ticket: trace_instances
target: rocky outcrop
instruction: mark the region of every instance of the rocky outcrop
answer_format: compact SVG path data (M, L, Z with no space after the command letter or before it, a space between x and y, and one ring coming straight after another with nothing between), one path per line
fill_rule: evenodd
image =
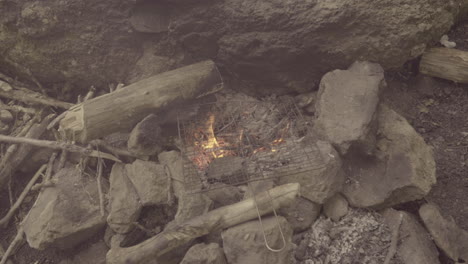
M96 179L85 176L81 176L81 172L77 169L73 167L60 170L53 178L57 182L54 186L45 188L38 197L36 202L23 222L23 226L29 246L41 250L51 246L57 247L63 249L72 248L76 245L93 236L97 231L105 226L105 217L101 216L100 211L98 191Z
M379 99L379 90L385 85L384 72L380 65L373 63L359 61L352 64L348 70L335 70L324 75L321 80L315 110L318 117L314 127L316 131L336 147L340 153L345 154L352 144L360 143L363 145L371 145L363 148L372 153L372 137L369 136L373 123ZM363 143L366 141L371 141L371 143Z
M386 68L398 66L422 53L427 43L437 40L452 26L460 10L465 10L467 1L417 0L410 3L389 0L379 1L365 0L297 1L293 3L278 0L270 1L229 0L225 1L163 1L133 1L119 2L107 0L97 3L91 0L79 1L74 0L54 1L5 0L0 5L0 49L2 56L0 70L29 78L29 71L42 83L50 85L67 83L71 86L86 89L92 84L102 86L130 77L136 79L206 58L214 59L232 76L244 82L251 93L262 94L280 93L287 91L305 91L316 87L322 74L332 69L343 68L357 60L367 60L380 63ZM255 84L256 89L249 89L249 84ZM146 31L139 34L136 30Z
M426 144L424 140L404 118L386 106L382 104L379 108L378 120L377 147L374 157L358 152L349 153L344 159L344 169L348 176L348 182L344 187L343 192L351 206L364 207L380 208L392 206L401 203L423 198L436 182L435 163L431 147Z

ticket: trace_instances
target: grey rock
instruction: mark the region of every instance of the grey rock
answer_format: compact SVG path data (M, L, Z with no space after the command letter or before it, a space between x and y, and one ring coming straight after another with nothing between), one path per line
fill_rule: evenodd
M127 175L127 171L124 164L119 163L115 163L112 168L110 176L110 190L109 194L110 198L110 212L107 221L110 227L117 233L127 233L134 227L133 223L138 219L142 206L138 193Z
M136 160L131 164L124 165L128 176L128 177L135 188L140 199L141 204L144 206L150 205L167 204L169 195L169 178L166 174L164 165L149 161Z
M204 193L205 195L211 199L214 203L214 208L218 208L219 207L228 205L233 204L242 200L243 195L241 191L238 187L220 183L216 183L213 187L210 187L210 190Z
M430 234L438 247L449 257L456 262L463 263L468 262L468 231L461 229L455 222L453 218L444 216L436 205L431 203L422 205L419 210L419 214Z
M179 198L178 204L178 208L177 212L175 216L175 221L178 223L182 223L195 217L207 213L213 206L213 201L209 197L202 193L197 193L193 194L186 194Z
M42 250L48 247L57 247L62 249L71 248L89 238L93 236L97 231L105 226L105 217L101 216L100 211L98 191L96 180L93 178L82 176L80 171L74 167L61 169L53 178L57 182L54 186L46 188L40 193L36 201L23 223L23 227L26 235L26 239L30 247Z
M385 208L398 204L423 198L436 182L435 165L432 148L425 143L423 138L418 134L404 118L386 106L382 104L379 108L378 120L377 149L374 157L358 153L351 153L345 157L343 166L348 176L348 182L344 187L343 192L351 206L358 207Z
M174 192L175 196L179 198L183 196L185 192L184 183L183 167L183 163L180 152L174 151L166 151L168 152L163 152L158 155L158 159L163 166L164 164L167 168L169 176L172 178L172 188Z
M197 244L191 247L188 251L183 259L179 264L227 264L222 248L217 244L213 243L207 244Z
M161 150L161 135L162 131L160 126L160 122L159 117L153 114L150 114L137 124L130 133L129 138L127 144L128 150L134 154L140 156L150 156L155 154Z
M302 232L311 227L320 214L322 206L321 205L301 197L298 197L292 205L288 207L281 208L279 213L286 218L289 223L290 223L294 233Z
M298 149L291 148L291 151L297 155L303 155L305 159L307 156L307 166L310 166L310 169L299 170L297 173L287 166L278 169L276 174L280 177L278 181L281 184L296 182L300 183L301 188L300 191L301 196L316 203L322 204L336 193L341 191L344 181L344 175L341 167L342 163L339 155L329 142L312 140L312 141L303 142L298 145ZM299 151L304 151L304 154L303 153Z
M352 64L348 70L335 70L324 75L320 83L320 88L318 92L315 108L318 117L314 127L316 131L330 142L344 155L353 143L365 142L368 136L375 114L379 100L379 92L385 81L382 67L378 64L358 61Z
M336 222L338 221L348 213L348 203L346 199L339 192L325 202L324 207L324 214L331 219Z
M264 237L258 220L247 222L230 228L222 232L223 246L228 263L233 264L260 263L264 263L279 264L288 263L292 257L292 228L284 217L279 216L278 219L284 235L286 244L285 248L280 252L271 252L265 245ZM277 220L273 217L263 217L263 226L266 236L267 241L271 247L276 249L281 248L283 244L278 227Z
M414 216L406 212L392 209L387 209L382 213L386 222L392 230L399 222L400 214L402 219L399 231L399 236L402 241L398 244L397 253L398 257L405 264L439 264L438 251L426 230L421 225Z
M60 262L59 264L87 264L91 263L96 264L105 264L106 262L106 254L108 250L108 248L104 242L105 241L100 241L98 242L93 244L84 250L75 255L74 257L70 259L66 259Z

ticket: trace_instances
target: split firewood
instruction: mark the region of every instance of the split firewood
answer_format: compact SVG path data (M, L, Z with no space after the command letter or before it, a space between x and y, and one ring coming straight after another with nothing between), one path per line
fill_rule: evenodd
M276 210L293 202L299 193L299 183L290 183L282 185L265 192L260 193L253 198L247 199L232 205L221 207L183 223L177 225L135 246L124 248L119 247L113 248L108 252L106 258L108 264L141 263L145 263L150 260L155 259L179 246L199 237L216 230L220 230L257 218L258 214L264 215ZM258 213L256 207L256 202L258 205Z
M432 48L424 53L421 60L419 67L420 72L427 75L431 76L445 79L460 83L468 83L468 52L463 51L455 49L447 48Z
M9 154L4 156L0 164L0 189L2 189L10 176L14 174L18 167L22 164L24 160L31 152L33 146L28 144L23 144L16 147L12 147L15 149ZM29 130L24 137L16 137L1 135L0 136L7 138L23 138L29 140L36 140L41 137L46 130L48 123L56 116L52 114L43 119L40 124L33 124ZM16 143L20 143L22 142L5 140L2 142Z
M148 114L166 109L171 104L183 103L189 100L193 100L220 90L223 86L222 80L215 64L211 61L204 61L150 77L108 94L100 96L77 105L68 110L66 116L60 122L60 131L64 131L67 137L83 143L116 132L129 131Z
M14 214L17 211L29 192L32 188L34 184L42 174L45 169L48 166L44 165L40 167L40 168L36 173L31 179L20 195L17 200L13 205L8 212L0 221L0 228L6 228L11 218Z

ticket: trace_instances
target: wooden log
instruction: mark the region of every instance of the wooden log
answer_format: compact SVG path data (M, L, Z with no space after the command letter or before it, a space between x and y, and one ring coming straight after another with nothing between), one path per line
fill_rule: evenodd
M162 110L177 103L182 103L188 100L195 99L222 89L223 83L216 66L212 61L203 61L145 79L113 92L82 103L70 109L66 115L60 122L60 131L64 131L67 138L83 143L118 131L129 131L148 114Z
M460 83L468 83L468 52L463 51L455 49L443 48L432 48L425 52L422 57L419 67L419 71L424 74L431 76L445 79Z
M148 260L155 259L175 248L196 238L207 234L215 230L220 230L257 218L258 216L254 200L258 203L260 216L272 212L273 207L276 210L293 202L299 194L299 183L289 183L274 188L268 191L260 193L253 198L247 199L232 205L221 207L205 214L194 218L184 223L180 224L153 237L135 246L124 248L119 247L113 248L107 253L106 259L106 263L111 264L142 263L147 263Z

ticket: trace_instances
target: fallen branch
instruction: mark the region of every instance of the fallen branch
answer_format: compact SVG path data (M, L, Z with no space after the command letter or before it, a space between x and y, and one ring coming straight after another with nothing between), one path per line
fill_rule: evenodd
M51 141L47 140L41 140L23 137L13 137L4 135L0 135L0 142L5 142L17 144L27 144L39 147L48 148L58 150L65 150L69 152L79 153L83 155L98 158L102 158L110 160L117 162L122 162L117 158L110 154L90 149L85 148L80 146L64 142Z
M383 264L389 264L391 260L394 256L396 254L398 242L399 231L402 221L403 216L402 213L399 213L399 216L398 221L396 224L393 229L391 242L387 255Z
M213 231L227 228L243 222L257 218L258 216L256 209L255 200L258 202L260 215L264 215L280 208L294 201L299 192L299 183L288 183L259 194L253 198L247 199L232 205L222 207L214 210L183 223L181 223L135 246L124 248L119 247L113 248L107 253L106 259L108 264L143 263L148 260L155 259L181 245L196 238L207 234Z
M10 146L9 149L13 151L7 153L3 158L1 162L0 169L0 189L4 188L4 184L10 176L12 176L17 169L23 162L26 157L30 154L33 146L29 145L22 145L14 147ZM33 124L24 137L30 140L34 140L41 137L50 121L52 119L56 116L52 114L42 120L40 124ZM21 138L19 137L5 136L3 137L16 138ZM18 143L16 142L10 142L13 143Z
M42 174L45 169L47 166L46 165L42 165L26 186L23 191L20 195L17 200L14 204L9 210L7 214L0 220L0 227L2 228L6 228L11 218L18 209L35 183Z
M5 251L2 245L0 243L0 259L4 256L5 252ZM8 260L7 259L6 264L12 264L14 263L10 260Z
M74 105L74 104L63 102L43 95L25 88L15 89L9 91L5 91L0 89L0 97L2 97L19 101L26 103L38 104L55 107L66 109L68 109Z
M98 159L97 164L97 181L99 198L100 210L101 216L104 217L105 215L104 196L102 189L102 182L103 165L103 161L100 159Z
M24 232L23 227L20 227L18 230L16 235L12 242L10 244L5 253L1 259L0 264L6 264L7 262L7 260L12 254L24 241Z

